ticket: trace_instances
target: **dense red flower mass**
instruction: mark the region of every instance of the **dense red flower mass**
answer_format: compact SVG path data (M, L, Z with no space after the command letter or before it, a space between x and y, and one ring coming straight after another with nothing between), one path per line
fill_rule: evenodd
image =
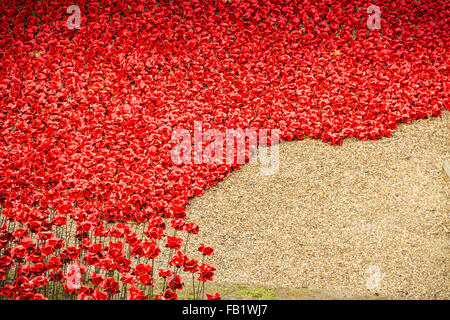
M200 227L187 220L185 208L189 198L199 195L238 168L240 164L173 163L170 152L178 142L172 139L172 132L183 128L194 134L194 121L201 121L206 129L213 128L222 132L229 128L279 129L281 140L314 138L338 145L348 136L364 140L389 136L398 123L440 115L449 102L447 70L450 8L447 0L368 1L195 0L191 1L119 0L76 1L81 13L80 29L69 29L67 25L69 0L0 1L0 295L13 299L43 299L55 297L55 284L65 285L65 292L79 299L176 299L183 283L181 276L197 273L200 282L214 280L214 267L201 263L186 254L189 236L197 234ZM369 5L380 6L380 29L368 29ZM66 283L68 265L76 264L81 285L73 288ZM154 291L157 276L164 279L162 290ZM214 249L202 246L201 252L208 257ZM207 299L221 298L217 293Z

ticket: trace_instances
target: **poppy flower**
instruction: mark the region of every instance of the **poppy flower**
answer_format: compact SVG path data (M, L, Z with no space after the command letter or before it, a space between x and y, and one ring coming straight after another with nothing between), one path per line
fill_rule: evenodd
M50 279L55 282L61 282L65 277L62 271L60 270L57 270L49 272L49 279Z
M109 300L107 295L106 293L102 291L97 288L94 291L93 295L92 293L92 298L95 300Z
M148 285L152 285L153 283L153 279L151 275L149 274L139 274L141 275L137 275L136 278L137 282L141 284L146 286Z
M152 268L150 265L142 264L143 263L136 265L133 269L132 275L145 275L151 273L152 273Z
M8 284L0 288L0 295L2 295L6 297L10 297L14 295L15 291L15 287L13 285L9 284Z
M112 295L113 295L119 292L119 284L114 278L110 277L103 282L103 286L104 290Z
M115 258L121 256L123 253L123 243L120 241L116 243L110 242L109 245L108 250L110 255Z
M185 222L183 220L179 219L172 219L171 222L171 227L179 231L183 231L185 226Z
M174 273L171 269L167 268L162 268L164 269L160 269L158 275L160 276L158 277L166 278L174 274Z
M100 265L101 259L98 255L99 254L89 253L84 256L84 260L90 265L96 266Z
M44 268L49 269L57 270L61 265L61 259L58 257L53 256L51 257L50 257L49 261Z
M136 287L137 286L133 284L128 290L128 299L131 300L146 300L148 299L148 295L144 295L144 292Z
M36 274L41 274L48 270L47 269L46 265L43 263L37 263L30 269ZM53 257L51 258L55 258L57 257Z
M221 300L221 295L218 293L213 294L215 295L209 294L207 292L206 296L207 300Z
M95 286L101 286L105 279L104 275L93 272L90 279L91 283Z
M119 280L123 283L129 284L133 284L135 281L135 276L131 275L132 274L123 273L121 279Z
M214 279L214 274L215 268L210 265L206 264L204 264L199 267L200 273L198 280L205 282L208 281L213 281Z
M117 267L116 263L110 258L103 258L105 259L101 259L98 264L102 269L110 271L114 271Z
M55 249L60 249L64 247L65 243L66 242L62 239L61 239L51 238L53 239L49 239L47 243Z
M177 276L169 278L168 279L167 281L168 285L169 288L174 291L177 290L182 290L183 288L184 283L183 283L180 275L177 275Z
M149 227L146 232L147 237L151 238L149 239L153 239L157 240L161 239L164 233L164 230L160 228L152 226L149 226Z
M180 267L183 266L187 259L187 256L182 253L181 251L177 251L177 253L169 260L169 264L176 267Z
M122 256L120 256L114 260L117 270L121 273L127 272L130 271L131 261Z
M0 268L3 269L10 269L12 265L12 259L10 257L3 255L5 256L0 257Z
M21 238L28 235L28 230L23 228L19 228L15 230L14 231L12 234L14 237Z
M39 245L39 250L42 254L46 256L50 255L54 253L54 247L49 244L45 243L43 243Z
M185 225L185 230L189 233L194 234L198 234L199 230L199 226L194 224L191 222L186 224Z
M184 267L183 271L185 272L196 273L198 269L198 261L194 259L190 259L192 260L186 260L183 265Z
M179 250L181 247L183 243L183 240L184 239L173 236L167 236L167 241L165 246L171 249Z
M154 241L150 242L146 241L142 246L143 251L146 258L151 259L156 259L159 255L161 252L161 251Z
M46 285L49 281L50 280L46 277L42 276L38 276L32 280L32 283L37 287L35 288L40 288Z
M172 290L167 289L163 294L161 297L162 300L175 300L179 297L178 296L175 292L170 291Z
M202 243L198 249L203 255L208 256L212 256L214 252L213 248L212 247L208 247L206 246Z
M17 297L16 296L15 300L48 300L44 295L37 293L38 294L32 293L31 292Z
M88 251L92 253L98 253L103 251L102 244L94 244L89 247Z
M85 293L81 293L77 295L77 300L89 300L89 295Z

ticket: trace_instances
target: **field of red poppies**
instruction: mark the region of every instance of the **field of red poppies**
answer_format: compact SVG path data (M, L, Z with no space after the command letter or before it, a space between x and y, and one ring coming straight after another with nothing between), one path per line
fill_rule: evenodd
M241 164L173 163L170 152L179 141L172 139L172 131L179 129L193 131L195 121L202 121L204 129L252 128L278 129L281 141L309 137L337 145L350 136L364 140L389 136L398 123L440 115L448 105L448 54L450 3L444 0L368 1L195 0L191 1L61 0L5 1L0 7L0 298L13 299L220 299L220 294L209 294L204 282L213 281L215 268L207 262L214 249L196 242L199 227L186 216L185 208L191 197L197 196L239 168ZM80 9L79 27L69 28L67 8L73 4ZM369 28L373 21L367 8L372 5L380 7L379 28Z

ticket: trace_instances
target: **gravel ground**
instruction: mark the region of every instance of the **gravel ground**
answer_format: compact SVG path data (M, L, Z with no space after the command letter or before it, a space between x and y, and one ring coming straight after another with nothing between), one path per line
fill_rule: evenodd
M385 138L375 141L345 140L342 146L332 146L321 141L307 139L302 141L284 142L279 145L280 167L279 172L270 176L261 175L258 165L246 165L200 197L192 198L187 217L200 225L199 241L215 247L215 256L209 261L217 268L215 281L269 286L331 290L339 292L343 298L368 294L374 294L399 299L450 299L449 266L449 211L449 179L443 168L444 160L450 158L449 137L450 112L445 111L442 117L416 121L400 125L391 138Z

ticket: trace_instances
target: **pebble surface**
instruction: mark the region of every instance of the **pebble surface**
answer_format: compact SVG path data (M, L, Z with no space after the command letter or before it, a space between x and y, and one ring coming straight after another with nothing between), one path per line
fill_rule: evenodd
M341 146L333 146L317 140L307 139L300 141L282 142L279 146L279 172L268 176L262 175L258 164L247 164L201 196L191 199L187 214L190 220L201 226L197 241L213 246L216 254L208 261L216 267L216 282L221 282L283 287L320 289L337 291L344 297L373 294L395 299L450 299L449 264L450 209L449 196L450 179L446 174L442 164L450 157L449 138L450 112L444 111L442 117L414 121L408 124L400 124L391 137L368 142L347 138Z

